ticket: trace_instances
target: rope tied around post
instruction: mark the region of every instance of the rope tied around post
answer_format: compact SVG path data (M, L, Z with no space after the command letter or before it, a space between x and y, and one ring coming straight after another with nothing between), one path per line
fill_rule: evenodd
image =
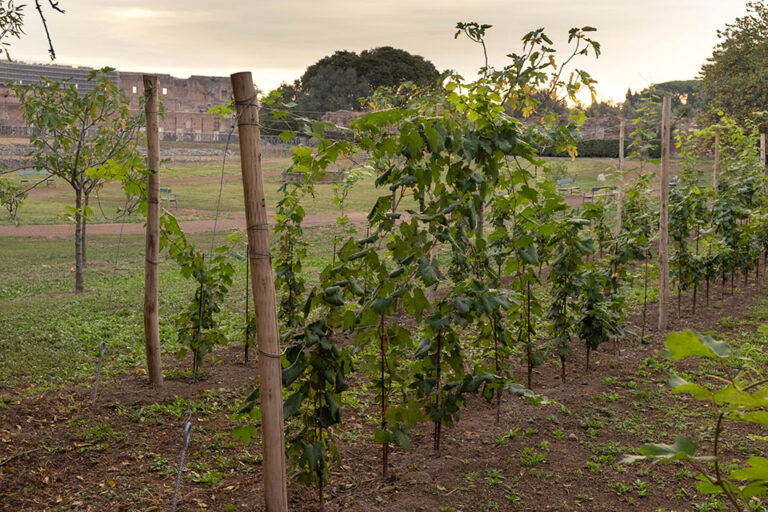
M234 104L237 106L253 106L258 108L259 106L258 102L254 102L257 98L258 97L258 93L242 100L239 100L235 99Z
M271 261L272 257L271 253L257 252L256 251L250 252L249 250L248 254L249 258L255 260L261 260L266 259Z
M263 350L264 349L259 349L259 354L270 358L280 359L284 356L287 351L288 347L287 347L279 354L275 354L269 353Z
M248 98L240 101L235 100L235 105L241 107L253 107L257 109L260 107L257 101L258 94L254 94ZM237 122L237 127L244 126L252 126L256 127L261 128L262 126L260 122L242 121L242 115L238 115Z

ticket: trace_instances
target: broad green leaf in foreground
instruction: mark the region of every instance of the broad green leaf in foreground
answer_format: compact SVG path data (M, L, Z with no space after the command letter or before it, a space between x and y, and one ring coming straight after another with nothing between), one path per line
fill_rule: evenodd
M666 340L665 345L670 359L677 360L691 356L699 356L712 359L728 357L731 352L726 342L715 340L710 335L703 335L690 330L686 330L681 332L668 334Z

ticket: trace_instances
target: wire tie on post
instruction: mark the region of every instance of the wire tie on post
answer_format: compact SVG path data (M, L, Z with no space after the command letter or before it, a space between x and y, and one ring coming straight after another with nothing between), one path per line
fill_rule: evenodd
M268 353L261 349L259 349L259 354L270 358L278 359L282 358L283 353L279 354L274 354Z

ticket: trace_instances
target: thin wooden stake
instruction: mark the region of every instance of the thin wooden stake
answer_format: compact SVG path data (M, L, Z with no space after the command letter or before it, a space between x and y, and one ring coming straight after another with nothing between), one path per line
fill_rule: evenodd
M625 161L624 163L625 157L625 127L624 120L622 117L620 120L619 143L619 170L624 172Z
M250 338L249 305L250 299L249 295L250 277L249 272L250 268L250 264L247 260L246 267L246 281L245 292L246 290L245 299L245 335L244 358L244 362L247 364L249 361L249 350L251 345Z
M658 328L659 332L662 336L666 333L668 322L668 310L670 298L669 278L668 243L669 177L671 106L670 96L663 97L662 114L661 144L662 154L660 181L660 209L659 254L659 305Z
M147 181L148 206L147 213L145 245L145 287L143 316L148 378L151 387L162 387L163 381L159 337L158 295L159 283L158 270L159 248L159 175L160 162L159 139L159 104L157 84L157 75L143 75L145 102L147 149L147 166L149 171Z
M430 304L434 303L437 298L437 293L440 282L439 281L430 287L426 291L426 296ZM430 259L437 260L439 255L438 250L438 245L434 244L430 249L429 254ZM442 116L444 112L444 107L442 103L435 104L435 112L436 116ZM499 276L499 280L501 280L501 276Z
M714 160L713 183L713 190L717 191L719 184L720 162L720 133L716 132L715 136L714 155Z
M766 134L761 132L760 137L760 154L761 164L764 168L765 170L766 166Z
M250 266L256 328L257 332L255 341L258 347L263 439L263 475L266 512L288 512L286 474L282 390L281 351L278 327L274 280L271 262L269 235L265 202L261 161L260 130L256 92L250 71L231 75L237 115L248 240L248 257Z
M619 145L619 169L622 174L622 180L623 182L624 160L625 129L625 128L623 119L620 120ZM617 214L615 232L616 239L620 235L622 226L623 193L623 189L620 187L618 192L617 205Z

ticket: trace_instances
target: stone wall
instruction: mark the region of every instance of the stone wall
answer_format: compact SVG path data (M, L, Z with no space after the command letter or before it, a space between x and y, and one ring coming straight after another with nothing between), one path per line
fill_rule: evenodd
M158 84L165 114L160 123L160 131L176 134L165 138L169 140L180 140L216 142L223 138L219 135L224 133L223 142L230 128L229 123L220 120L218 116L206 113L211 107L225 104L232 94L229 77L192 76L184 79L166 75L158 75ZM67 79L76 84L81 91L87 91L87 75L92 69L88 68L19 63L0 61L0 135L23 135L27 132L20 114L18 100L12 95L5 97L3 83L10 80L14 83L37 82L40 76L45 76L55 79ZM137 111L143 94L142 73L130 72L115 72L114 80L125 92L132 110Z
M602 116L587 118L580 130L581 135L584 140L605 139L618 139L619 135L621 118L614 116ZM627 130L627 134L632 131L631 127L631 120L625 126L625 130Z

